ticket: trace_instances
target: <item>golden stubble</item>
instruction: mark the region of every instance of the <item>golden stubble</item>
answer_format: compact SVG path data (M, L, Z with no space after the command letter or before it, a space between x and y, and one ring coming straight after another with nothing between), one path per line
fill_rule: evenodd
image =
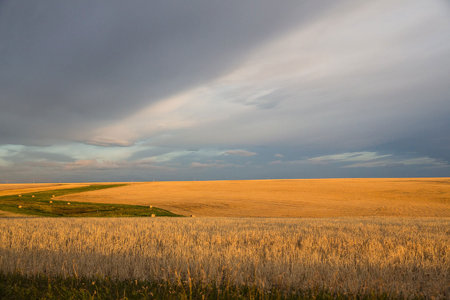
M175 283L181 280L191 280L200 284L253 285L263 289L275 287L285 290L314 289L324 288L341 293L357 293L376 292L407 297L420 296L445 298L449 296L450 244L450 218L387 218L372 218L291 219L249 218L117 218L105 219L95 218L49 219L45 218L19 219L0 219L0 271L6 273L38 274L93 277L104 276L120 279L142 279Z
M413 178L409 179L330 179L219 181L169 182L130 183L128 186L69 195L59 198L68 201L76 201L151 205L163 208L179 214L200 216L253 217L330 217L353 216L398 216L421 217L450 217L450 178Z
M22 183L18 184L0 184L0 196L8 195L21 194L43 191L61 189L81 187L89 185L88 183L27 183L25 184Z

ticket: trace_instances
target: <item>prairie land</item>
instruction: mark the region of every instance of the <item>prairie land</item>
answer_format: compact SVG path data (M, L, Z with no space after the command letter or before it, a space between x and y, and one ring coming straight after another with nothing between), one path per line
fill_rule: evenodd
M23 217L28 215L25 214L15 213L13 212L0 210L0 217Z
M64 196L60 200L145 205L153 205L183 215L230 217L345 217L368 216L429 217L450 217L450 178L420 178L396 179L324 179L270 180L219 181L129 183L125 186L111 189L94 191Z
M35 192L0 196L0 216L6 217L25 216L56 217L145 217L168 216L180 217L168 211L152 206L121 204L78 202L72 202L57 200L57 197L73 193L79 193L88 191L118 187L124 184L93 184L85 186L60 189L48 190Z
M23 189L44 188L31 199L31 194L24 194L19 201L40 201L47 206L51 195L55 204L80 201L76 205L145 205L146 215L151 211L148 205L184 215L196 214L199 218L0 218L0 298L10 299L23 298L125 298L133 294L137 298L182 299L287 298L384 297L449 299L450 292L450 178L419 178L415 179L350 179L165 182L131 183L106 189L82 183L71 191L62 189L70 186L40 186L22 186ZM8 212L2 216L18 216Z
M0 184L0 196L26 193L43 191L50 190L62 189L71 188L81 187L89 185L88 183L29 183L23 184Z
M40 218L18 219L0 219L0 272L5 273L19 273L25 275L43 274L74 278L110 278L124 280L144 280L195 289L212 285L224 288L232 286L251 286L263 291L276 289L285 293L326 290L341 295L387 295L391 297L435 297L448 299L450 276L450 220L435 218L378 218L308 219L239 218L161 218L157 219L127 218L54 219Z

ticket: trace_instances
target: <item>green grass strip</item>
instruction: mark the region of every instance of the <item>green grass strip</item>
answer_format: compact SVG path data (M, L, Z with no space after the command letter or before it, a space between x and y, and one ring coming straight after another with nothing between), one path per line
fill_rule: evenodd
M152 215L159 216L169 216L173 217L180 216L160 208L138 205L114 204L82 202L72 202L55 200L53 196L57 197L64 195L117 187L127 185L125 184L96 184L87 186L74 188L51 190L20 194L22 195L12 195L0 196L0 210L19 214L46 217L151 217Z
M402 299L401 295L394 297L386 294L368 293L359 295L332 293L325 290L291 291L286 291L279 288L273 288L269 290L262 290L255 287L243 286L239 287L235 286L196 283L190 282L181 282L177 284L166 282L158 282L130 280L119 281L106 278L91 279L70 277L66 278L46 276L42 275L29 277L19 274L0 274L0 299L102 299L265 299L269 300L276 299L365 299Z

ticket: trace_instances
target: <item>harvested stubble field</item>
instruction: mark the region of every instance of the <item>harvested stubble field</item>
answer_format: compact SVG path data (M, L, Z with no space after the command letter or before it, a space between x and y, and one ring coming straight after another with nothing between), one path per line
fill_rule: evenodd
M59 198L63 201L74 201L147 205L151 204L178 214L184 215L230 217L325 217L386 216L427 217L450 217L450 178L411 178L405 179L396 178L392 179L332 179L266 180L224 181L170 182L131 183L121 187L69 195Z
M88 183L27 183L25 184L0 184L0 196L9 195L20 194L43 191L60 189L75 188L87 186L90 184Z
M77 278L97 278L105 276L123 280L145 280L167 283L171 286L181 286L187 297L193 290L202 292L210 285L219 286L222 290L232 286L252 286L259 290L277 290L287 294L297 291L310 291L314 297L315 291L326 290L339 295L386 295L394 297L427 297L450 298L450 220L446 218L377 218L288 219L256 218L173 218L147 219L130 218L58 219L41 218L25 219L0 219L0 269L2 273L39 274Z

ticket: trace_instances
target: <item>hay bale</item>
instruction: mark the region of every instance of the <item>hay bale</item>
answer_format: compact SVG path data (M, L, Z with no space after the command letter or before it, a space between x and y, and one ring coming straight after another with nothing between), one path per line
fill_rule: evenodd
M152 209L154 207L151 205L149 205L149 208Z
M153 218L156 217L155 214L151 214L152 219Z
M190 215L190 217L194 218L196 216L194 215Z
M22 197L21 193L20 195L19 193L18 197Z
M19 210L21 208L23 207L20 205L18 205Z
M56 197L54 196L56 195L52 195L52 198Z
M36 195L32 195L32 198L36 197L34 196Z
M70 205L72 203L68 202L67 201L67 205Z
M54 202L50 200L49 202L50 204Z

